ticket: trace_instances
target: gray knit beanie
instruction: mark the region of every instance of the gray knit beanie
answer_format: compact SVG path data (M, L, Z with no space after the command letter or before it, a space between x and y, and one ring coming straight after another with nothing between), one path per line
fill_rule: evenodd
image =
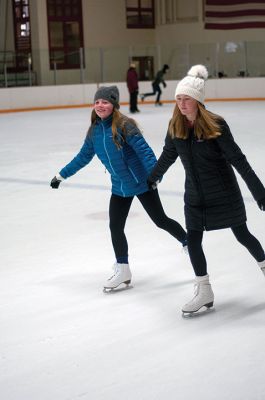
M108 101L117 109L121 108L120 107L119 102L119 91L117 87L118 86L111 86L107 87L105 86L101 86L97 91L95 94L94 98L94 102L99 99L103 99Z

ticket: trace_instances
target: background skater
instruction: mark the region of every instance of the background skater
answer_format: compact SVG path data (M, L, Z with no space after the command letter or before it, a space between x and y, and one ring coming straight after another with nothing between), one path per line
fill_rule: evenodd
M161 82L164 88L166 87L166 83L164 80L164 76L168 70L169 68L170 67L166 64L164 64L163 68L157 72L155 79L152 83L153 91L153 92L143 94L142 93L140 97L143 102L145 98L149 96L153 96L157 94L156 98L155 105L161 106L163 104L160 102L160 98L162 93L160 86Z

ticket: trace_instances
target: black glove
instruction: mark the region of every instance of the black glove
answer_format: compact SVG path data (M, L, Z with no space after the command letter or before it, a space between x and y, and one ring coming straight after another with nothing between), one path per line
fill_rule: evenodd
M147 183L149 191L156 190L157 188L157 186L159 182L159 180L158 180L154 182L152 179L148 178L147 179Z
M59 179L55 176L51 181L50 186L54 189L58 189L59 186L62 181L62 180Z
M265 197L262 199L257 201L259 208L263 211L265 211Z

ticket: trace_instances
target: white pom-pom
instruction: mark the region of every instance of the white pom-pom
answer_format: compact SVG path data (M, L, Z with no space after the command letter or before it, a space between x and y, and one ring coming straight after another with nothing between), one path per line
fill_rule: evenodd
M193 68L192 66L188 72L188 75L191 76L200 78L206 80L208 77L208 72L205 66L201 65L194 65Z

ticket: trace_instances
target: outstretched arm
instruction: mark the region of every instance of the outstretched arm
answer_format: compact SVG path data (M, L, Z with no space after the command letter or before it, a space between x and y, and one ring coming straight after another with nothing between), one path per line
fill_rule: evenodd
M65 166L59 173L64 179L65 179L73 175L90 162L95 154L92 141L90 138L86 138L84 143L78 154L74 157L72 161Z
M87 138L86 139L82 147L76 157L61 170L60 173L55 176L51 181L50 186L54 189L58 189L59 186L62 181L67 178L73 175L82 168L90 162L93 157L95 153L94 152L93 145L91 139Z

